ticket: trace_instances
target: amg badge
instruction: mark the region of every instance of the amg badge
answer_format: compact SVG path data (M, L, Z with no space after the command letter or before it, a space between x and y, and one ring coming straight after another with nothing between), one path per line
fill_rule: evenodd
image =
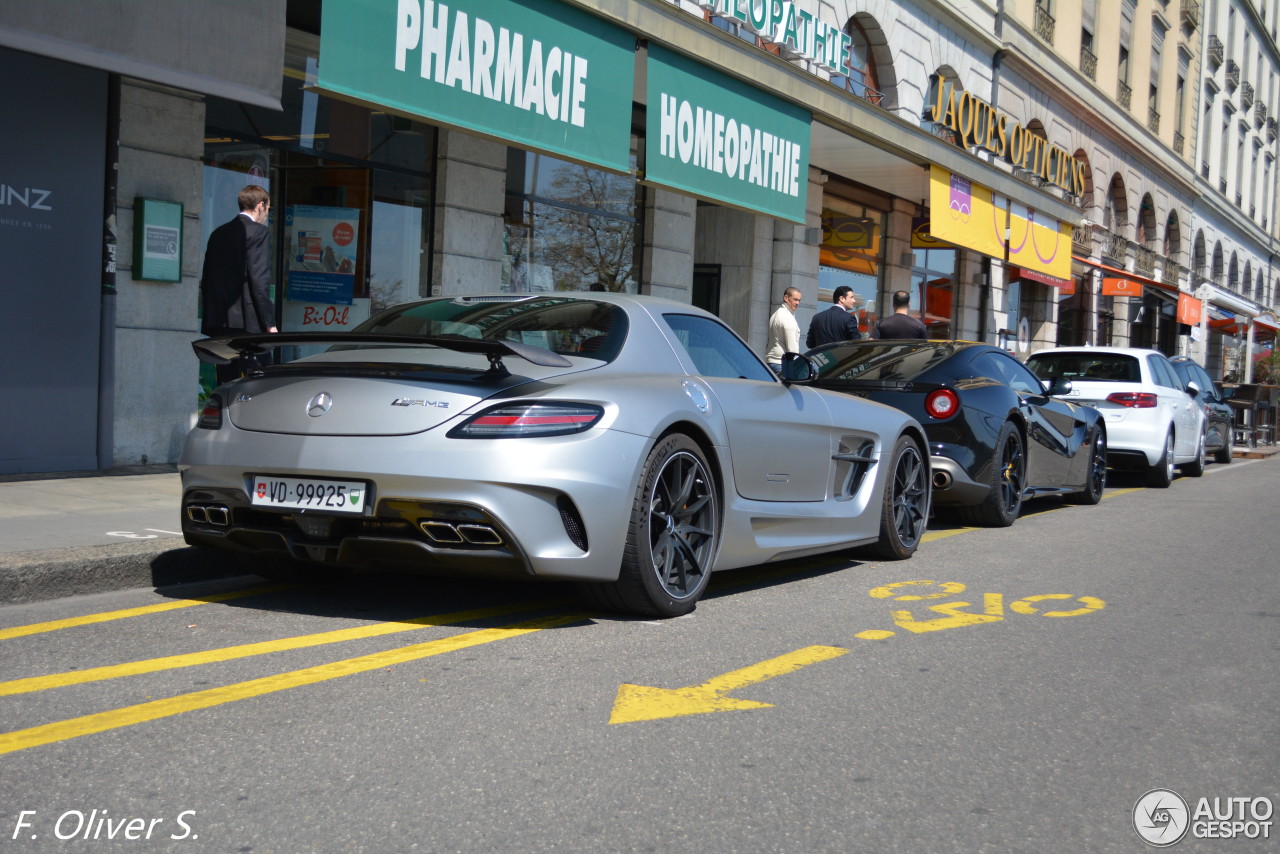
M419 399L396 398L391 405L404 407L413 406L421 406L441 408L445 409L449 408L449 402L445 401L434 401Z

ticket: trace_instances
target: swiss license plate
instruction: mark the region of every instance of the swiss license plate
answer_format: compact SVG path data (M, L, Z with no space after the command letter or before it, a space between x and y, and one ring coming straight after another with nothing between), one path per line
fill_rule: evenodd
M265 475L253 475L252 480L251 503L255 506L290 509L316 510L328 513L358 514L364 512L367 496L367 484L359 482L306 478L293 478Z

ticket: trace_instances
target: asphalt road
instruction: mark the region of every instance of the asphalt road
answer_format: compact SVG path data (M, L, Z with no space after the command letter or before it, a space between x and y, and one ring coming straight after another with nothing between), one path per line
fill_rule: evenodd
M1010 530L937 527L914 559L899 563L818 558L722 574L693 616L667 621L624 620L583 611L563 587L369 578L341 585L246 592L247 583L184 589L182 599L142 590L0 608L0 848L7 851L446 852L1135 852L1149 849L1134 828L1136 802L1154 788L1246 814L1241 831L1264 832L1258 813L1280 802L1280 609L1277 463L1239 461L1157 491L1118 476L1097 508L1034 501ZM1256 853L1280 849L1274 838L1197 839L1190 832L1173 850ZM1167 813L1146 810L1148 829Z

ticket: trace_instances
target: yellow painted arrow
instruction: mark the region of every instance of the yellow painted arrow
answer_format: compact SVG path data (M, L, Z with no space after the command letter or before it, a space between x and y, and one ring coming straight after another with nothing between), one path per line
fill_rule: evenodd
M731 691L775 677L787 674L806 666L846 654L850 650L828 646L810 646L768 660L715 677L699 685L674 689L668 689L627 684L620 685L609 723L616 724L706 713L771 707L771 704L723 696Z

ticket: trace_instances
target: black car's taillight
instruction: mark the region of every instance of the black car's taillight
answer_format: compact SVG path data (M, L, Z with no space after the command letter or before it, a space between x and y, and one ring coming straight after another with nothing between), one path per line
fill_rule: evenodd
M212 393L207 399L200 412L196 427L215 430L221 428L222 422L223 403L220 394Z
M944 420L954 416L959 410L959 402L957 393L953 390L948 388L941 388L931 392L925 397L924 408L927 414L935 419Z
M603 417L604 411L602 407L590 404L566 403L525 403L499 405L474 416L448 432L449 438L471 438L476 439L544 437L570 435L588 430Z

